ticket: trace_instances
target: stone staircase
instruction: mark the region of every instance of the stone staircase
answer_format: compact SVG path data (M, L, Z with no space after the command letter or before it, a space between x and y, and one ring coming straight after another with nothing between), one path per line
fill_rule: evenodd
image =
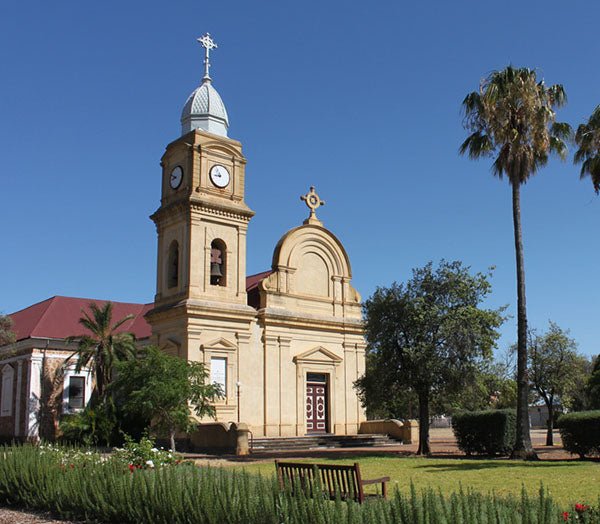
M334 448L351 448L397 446L401 442L383 434L334 435L325 434L323 435L315 435L296 437L273 437L267 438L261 437L252 439L251 446L251 452L254 454L299 451L316 451Z

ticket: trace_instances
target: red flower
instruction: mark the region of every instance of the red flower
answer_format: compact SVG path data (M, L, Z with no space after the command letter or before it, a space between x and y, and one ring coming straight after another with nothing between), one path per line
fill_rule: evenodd
M133 472L135 468L136 467L132 464L129 464L129 470L132 474Z
M589 508L589 506L585 504L583 504L577 503L576 505L575 503L575 508L576 512L581 513L582 513L588 510Z
M70 464L70 468L73 469L74 469L74 464Z
M562 513L563 519L564 521L568 521L570 516L570 513L566 511Z

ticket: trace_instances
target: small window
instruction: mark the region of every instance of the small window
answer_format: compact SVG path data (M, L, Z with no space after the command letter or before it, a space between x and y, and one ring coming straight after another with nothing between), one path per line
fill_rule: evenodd
M167 277L167 284L168 288L173 288L178 286L179 276L179 249L178 242L174 240L170 244L168 256Z
M226 286L226 274L227 270L226 259L226 245L221 239L214 239L211 244L210 281L211 285Z
M227 397L227 359L220 357L212 357L210 363L210 377L211 383L220 385L223 397Z
M1 397L0 404L0 416L12 416L13 398L14 367L7 365L2 369L1 380L1 388L0 393Z
M74 410L83 409L85 404L85 377L75 376L70 376L69 379L68 390L67 395L68 401L67 401L69 410Z

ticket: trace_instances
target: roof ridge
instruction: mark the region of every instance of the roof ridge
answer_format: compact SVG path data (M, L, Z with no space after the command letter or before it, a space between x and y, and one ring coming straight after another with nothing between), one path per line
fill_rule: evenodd
M56 298L57 298L57 294L53 296L48 298L37 302L26 307L20 309L16 311L9 313L8 312L8 316L11 316L31 308L42 304L45 302L51 301Z

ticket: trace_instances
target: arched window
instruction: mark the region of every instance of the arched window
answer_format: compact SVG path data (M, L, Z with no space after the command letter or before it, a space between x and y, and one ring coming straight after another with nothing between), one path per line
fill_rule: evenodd
M1 376L0 403L0 416L12 416L13 398L14 368L10 365L6 365L2 370Z
M170 245L168 254L167 275L167 284L168 288L173 288L178 286L179 282L179 248L177 240L173 240Z
M227 271L226 256L226 244L220 239L214 239L211 244L210 284L213 285L226 286L226 275Z

